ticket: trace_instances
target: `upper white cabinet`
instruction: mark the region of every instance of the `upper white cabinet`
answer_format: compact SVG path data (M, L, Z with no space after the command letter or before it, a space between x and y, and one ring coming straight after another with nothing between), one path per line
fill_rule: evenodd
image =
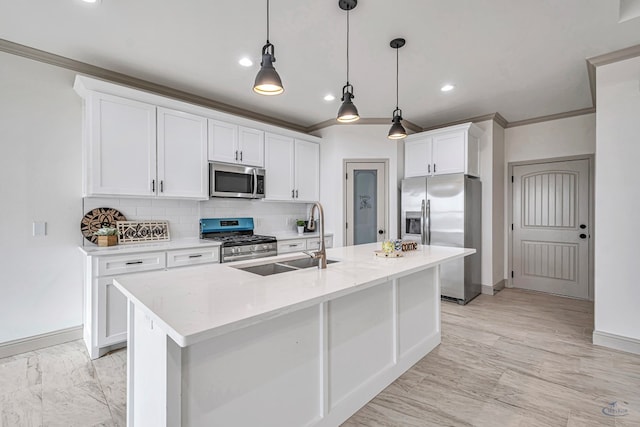
M158 151L157 168L158 188L156 188L157 195L162 197L204 199L208 198L207 128L207 118L183 112L158 107L157 114L158 124L157 147Z
M86 104L84 196L111 195L146 197L153 196L178 198L207 199L207 146L206 119L190 114L163 108L141 102L92 91Z
M264 167L264 132L259 130L210 119L209 122L209 139L208 160L214 161Z
M156 107L149 104L96 92L93 92L85 102L85 159L83 191L85 195L112 195L149 196L155 194L153 188L156 177Z
M274 134L266 134L265 141L265 168L266 172L265 187L265 200L298 201L309 202L318 200L319 196L319 145L315 143Z
M405 178L420 176L437 175L457 173L462 173L473 176L479 176L480 171L479 162L479 139L482 133L481 129L471 123L464 124L411 135L405 140Z

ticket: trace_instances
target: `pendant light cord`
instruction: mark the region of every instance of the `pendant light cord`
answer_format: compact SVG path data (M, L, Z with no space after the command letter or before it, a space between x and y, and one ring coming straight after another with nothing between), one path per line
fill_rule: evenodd
M346 31L347 45L346 53L347 59L347 85L349 85L349 9L347 9L347 33Z
M399 94L398 96L399 90L399 48L396 48L396 57L397 55L396 62L396 110L398 109L399 99Z
M266 41L268 45L269 43L269 20L270 22L269 13L269 0L267 0L267 14L266 12L267 20L267 39Z

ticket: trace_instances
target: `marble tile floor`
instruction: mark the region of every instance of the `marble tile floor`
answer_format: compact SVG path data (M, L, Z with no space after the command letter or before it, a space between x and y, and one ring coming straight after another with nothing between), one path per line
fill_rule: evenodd
M520 426L615 427L640 426L640 356L590 345L593 320L593 303L510 289L506 289L494 296L481 295L465 307L443 302L442 324L443 334L442 344L403 375L342 425L345 427L430 426ZM91 362L81 340L0 359L0 426L125 426L126 350L121 349ZM617 402L614 411L611 402Z

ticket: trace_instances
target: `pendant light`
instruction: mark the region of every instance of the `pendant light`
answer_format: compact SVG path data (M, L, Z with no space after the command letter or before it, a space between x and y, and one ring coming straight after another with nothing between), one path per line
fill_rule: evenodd
M269 0L267 0L267 39L265 44L262 49L262 56L261 67L256 77L253 89L256 93L263 95L277 95L283 93L284 89L280 78L272 63L276 61L274 51L276 50L269 40Z
M399 79L399 55L398 50L405 45L405 39L401 38L396 38L390 42L390 46L396 50L396 108L393 112L392 121L392 125L389 131L388 136L389 139L401 139L407 137L406 131L401 123L402 119L402 110L398 108Z
M349 11L354 9L357 4L357 0L339 0L338 3L340 8L347 11L347 35L346 39L347 53L347 75L346 84L342 89L342 97L341 99L343 102L338 111L337 120L343 123L347 123L356 121L360 118L356 107L351 100L354 98L353 91L353 87L349 81Z

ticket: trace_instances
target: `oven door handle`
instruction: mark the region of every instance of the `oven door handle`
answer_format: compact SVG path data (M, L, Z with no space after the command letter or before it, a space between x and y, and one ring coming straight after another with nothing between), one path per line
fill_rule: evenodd
M257 171L254 167L252 170L253 174L253 192L252 196L253 198L257 198L258 180Z

